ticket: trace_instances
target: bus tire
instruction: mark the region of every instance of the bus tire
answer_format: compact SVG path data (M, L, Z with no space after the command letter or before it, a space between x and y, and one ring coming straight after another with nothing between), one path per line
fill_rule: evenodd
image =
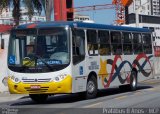
M97 80L95 76L94 75L90 77L87 82L86 91L86 99L92 99L96 97L97 95Z
M137 73L134 71L131 72L130 81L130 90L132 91L136 91L137 87Z
M29 95L32 100L37 103L43 103L47 100L48 96L47 94L31 94Z

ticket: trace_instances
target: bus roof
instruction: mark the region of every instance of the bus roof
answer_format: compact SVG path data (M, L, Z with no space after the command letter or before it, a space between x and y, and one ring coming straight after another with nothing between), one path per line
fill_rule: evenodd
M33 23L21 25L20 25L15 29L20 29L35 28L42 28L57 27L64 27L66 26L78 28L83 28L96 29L100 29L115 30L128 31L132 32L130 31L135 32L152 32L151 30L143 28L139 28L131 27L121 26L107 25L103 24L87 23L81 22L67 21L63 22L61 21L57 22L53 21L51 22L43 22Z

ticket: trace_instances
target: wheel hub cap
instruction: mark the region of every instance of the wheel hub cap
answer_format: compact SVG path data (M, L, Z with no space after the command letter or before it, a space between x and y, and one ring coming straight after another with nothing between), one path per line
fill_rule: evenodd
M88 94L89 93L93 93L95 88L94 83L90 81L89 80L87 87Z

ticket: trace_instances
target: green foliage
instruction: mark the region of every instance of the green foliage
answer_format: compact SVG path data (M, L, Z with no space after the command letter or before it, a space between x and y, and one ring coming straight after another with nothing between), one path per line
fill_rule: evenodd
M9 1L11 0L0 0L0 14L2 13L2 9L3 10L9 5Z
M32 2L32 0L23 0L23 1L27 8L28 12L27 12L29 19L30 20L31 20L33 15L34 15L34 10Z
M12 13L12 15L14 19L16 26L19 25L19 20L21 15L20 10L20 0L13 0L13 8L14 6Z
M42 9L42 5L40 1L41 0L31 0L33 3L34 8L38 11L39 15L41 13Z

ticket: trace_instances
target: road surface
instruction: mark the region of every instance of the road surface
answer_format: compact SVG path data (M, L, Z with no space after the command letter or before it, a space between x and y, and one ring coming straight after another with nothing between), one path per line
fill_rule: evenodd
M34 102L28 97L23 98L13 101L11 101L0 103L0 113L5 114L82 114L80 113L87 114L96 114L103 113L101 114L116 113L116 114L123 113L128 113L137 114L135 113L144 114L149 113L156 114L160 113L160 79L152 79L139 84L138 85L138 90L133 92L126 90L121 90L118 88L112 88L105 90L99 91L98 96L97 98L89 100L86 100L76 94L72 95L64 95L50 96L46 103L42 104L37 104Z

